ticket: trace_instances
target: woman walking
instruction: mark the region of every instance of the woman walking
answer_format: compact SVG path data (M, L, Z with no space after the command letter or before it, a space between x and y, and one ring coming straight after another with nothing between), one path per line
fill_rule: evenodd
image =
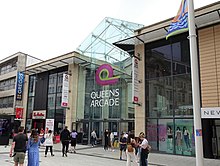
M39 139L37 131L33 129L31 133L30 138L28 140L27 151L28 149L28 166L39 166L39 153L40 139Z
M109 140L110 137L108 129L106 129L104 133L104 149L105 151L108 150L109 144L110 138Z
M51 156L54 156L53 151L53 134L51 130L49 130L47 134L44 135L45 139L44 145L46 146L45 153L45 157L47 157L47 153L49 148L50 148Z
M70 152L73 153L73 152L76 153L76 149L77 135L78 135L76 131L74 130L73 130L70 135L71 139L71 147Z
M134 166L138 166L137 161L135 155L135 148L137 143L136 142L134 138L134 134L132 133L131 132L128 136L127 143L127 151L126 149L127 159L126 166L130 166L132 165L131 162L131 160Z

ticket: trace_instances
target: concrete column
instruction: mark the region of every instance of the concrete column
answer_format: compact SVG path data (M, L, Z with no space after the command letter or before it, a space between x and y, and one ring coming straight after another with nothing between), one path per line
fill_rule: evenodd
M77 98L78 90L77 92L78 86L78 65L74 64L70 64L68 68L68 74L70 74L69 79L69 89L68 104L68 108L64 111L66 111L66 124L64 125L68 126L69 129L72 129L72 122L76 122L76 118L77 102Z
M144 44L140 44L142 45L137 45L135 48L135 56L140 56L139 66L138 67L139 73L138 77L140 81L139 87L139 103L141 104L140 106L136 105L135 106L135 136L139 136L140 131L141 132L145 132L146 128L145 121L145 86L145 57Z

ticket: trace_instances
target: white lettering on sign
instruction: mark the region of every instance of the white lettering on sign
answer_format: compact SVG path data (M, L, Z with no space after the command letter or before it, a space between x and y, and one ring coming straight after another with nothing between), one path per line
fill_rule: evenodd
M90 96L92 100L90 104L90 107L96 107L113 106L119 106L119 98L120 92L119 94L119 89L114 89L112 90L105 90L97 92L91 92Z

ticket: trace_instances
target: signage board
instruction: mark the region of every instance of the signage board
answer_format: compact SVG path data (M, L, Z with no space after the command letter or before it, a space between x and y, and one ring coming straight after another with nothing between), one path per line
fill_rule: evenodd
M133 103L137 104L139 101L139 91L138 86L139 82L138 77L138 66L139 62L138 58L134 57L132 57L132 99Z
M46 110L41 110L43 111L33 111L32 115L32 119L46 119Z
M24 73L20 72L17 73L16 89L16 100L22 100L23 88L25 76Z
M24 108L20 107L16 107L15 110L15 118L18 119L22 119L23 115L23 112Z
M48 130L52 130L53 132L54 128L54 119L46 119L45 130L45 131Z
M201 108L201 118L220 118L220 107L207 107L205 108Z
M97 84L102 86L116 84L118 81L120 77L121 76L112 76L114 75L112 66L108 64L104 64L100 66L99 67L96 72L96 78L95 76L96 82Z
M62 95L61 106L63 107L67 107L68 105L68 100L69 86L69 75L65 74L63 74L63 80L62 91Z

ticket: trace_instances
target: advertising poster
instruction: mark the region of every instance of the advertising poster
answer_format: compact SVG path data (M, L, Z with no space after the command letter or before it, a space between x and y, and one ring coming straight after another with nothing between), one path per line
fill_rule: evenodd
M16 100L22 100L23 88L25 76L24 73L20 72L18 72L17 75L16 90Z
M48 130L52 130L53 132L54 128L54 119L46 119L45 130L45 131Z
M63 74L63 82L62 91L62 95L61 106L63 107L67 107L68 105L68 100L69 86L69 75L65 74Z
M191 120L176 120L175 133L174 131L175 137L175 143L176 153L179 154L187 155L191 155L195 154L195 144L193 128L193 121Z
M23 115L23 112L24 108L20 107L16 107L15 109L16 113L15 118L18 119L22 119Z
M139 101L139 94L138 96L139 91L138 87L139 83L138 76L138 65L139 61L138 58L134 57L132 59L132 99L133 103L136 103L136 105Z

